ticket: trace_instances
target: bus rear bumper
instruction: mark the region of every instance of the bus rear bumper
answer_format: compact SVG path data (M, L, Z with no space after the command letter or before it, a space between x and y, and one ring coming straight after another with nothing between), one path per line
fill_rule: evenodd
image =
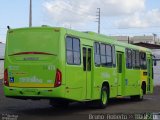
M55 88L25 88L9 87L5 86L3 87L5 96L8 97L20 99L38 99L53 98L64 98L64 92L65 94L64 86L62 86Z

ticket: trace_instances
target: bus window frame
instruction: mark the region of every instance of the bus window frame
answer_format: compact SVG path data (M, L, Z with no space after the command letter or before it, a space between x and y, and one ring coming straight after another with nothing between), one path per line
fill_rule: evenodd
M112 68L113 66L113 62L112 58L113 60L112 49L112 45L107 43L103 43L105 42L101 43L100 42L100 61L101 60L101 47L102 44L105 45L105 52L106 62L107 62L107 57L108 55L106 53L106 45L110 46L111 50L111 60L112 64L111 65L107 65L107 64L106 65L102 65L101 61L100 62L100 65L103 67Z
M126 59L126 68L129 69L133 69L132 62L132 49L128 48L125 48L125 53ZM128 63L128 51L131 51L131 66L129 66L127 65Z
M138 57L139 56L138 62L139 60L139 66L136 66L137 64L137 55L136 55L135 55L136 56L135 60L136 58L135 67L135 69L140 69L140 51L139 50L135 50L136 52L136 53L137 54L137 52L139 53Z
M142 51L140 51L140 69L145 70L147 69L147 56L146 52ZM145 61L146 63L144 68L141 63L142 58L141 60L141 55L142 53L145 54Z
M94 66L97 67L105 67L112 68L112 67L116 68L117 64L116 65L116 52L115 45L102 42L94 41L94 48L93 46L94 50L93 49L94 53ZM106 52L106 45L107 45L111 47L111 57L112 65L108 66L110 65L102 65L101 62L101 44L105 45L105 52ZM99 44L99 49L100 55L99 53L100 57L100 64L98 65L95 64L95 53L96 55L95 50L95 44ZM114 54L115 54L115 66L113 63L113 55ZM114 53L113 54L113 48L114 48L114 52ZM106 53L105 53L105 56L107 56ZM96 51L97 51L97 50L96 49ZM107 58L106 59L107 61Z
M94 42L94 48L93 46L94 51L93 49L94 53L94 66L97 67L101 67L101 59L100 46L101 43L99 42ZM97 47L96 44L100 45L99 46L99 52L98 56L99 54L100 64L96 64L95 62L97 61L95 61L96 59L95 60L96 55L95 57L96 53L95 51L97 51ZM96 45L96 50L95 48Z
M132 68L135 69L136 69L136 50L132 49ZM134 67L133 64L133 51L134 53Z
M115 50L115 45L112 45L112 67L116 68L117 64L116 64L116 50ZM113 48L114 48L114 51L113 51ZM114 54L114 57L113 57L113 54ZM115 61L113 62L113 61ZM114 59L114 60L113 59ZM115 62L115 63L114 63Z
M69 65L75 65L80 66L82 62L81 59L81 42L80 38L74 36L68 35L66 35L65 38L65 49L66 59L66 63ZM75 39L79 40L79 51L78 51L80 55L80 63L78 64L74 63L74 56L73 52L74 54L73 45L73 39ZM68 50L68 51L72 51L72 52L73 56L72 54L73 59L73 63L68 63L67 58L67 37L73 38L72 39L72 50ZM77 52L76 50L75 52Z

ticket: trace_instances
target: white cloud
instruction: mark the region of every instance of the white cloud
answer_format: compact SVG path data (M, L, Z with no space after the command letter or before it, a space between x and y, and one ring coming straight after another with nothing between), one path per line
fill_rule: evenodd
M148 12L147 11L146 18L147 20L149 25L156 26L156 25L160 25L160 9L154 9L152 10Z
M44 6L45 11L50 18L55 22L56 22L61 25L65 26L66 25L70 25L70 24L74 26L77 25L82 25L87 23L88 22L94 22L97 8L101 8L101 12L103 17L110 16L117 16L130 15L136 13L134 12L139 12L144 10L145 8L145 0L49 0L45 2L44 2L43 6Z
M153 10L141 12L140 13L136 13L127 17L121 19L116 21L115 24L116 26L120 28L135 27L139 28L140 27L149 27L156 26L160 26L160 9L153 9Z

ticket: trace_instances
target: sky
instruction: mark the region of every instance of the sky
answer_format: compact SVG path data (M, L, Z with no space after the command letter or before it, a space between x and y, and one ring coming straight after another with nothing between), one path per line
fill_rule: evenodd
M116 36L117 35L124 35L128 36L141 35L148 35L157 34L158 38L160 35L160 0L32 0L33 4L33 26L50 25L48 26L64 27L69 28L80 31L90 31L97 32L97 22L95 22L97 17L97 8L101 8L101 33L103 34ZM0 42L5 43L6 39L7 26L9 25L11 28L15 28L28 27L29 19L29 0L0 0Z

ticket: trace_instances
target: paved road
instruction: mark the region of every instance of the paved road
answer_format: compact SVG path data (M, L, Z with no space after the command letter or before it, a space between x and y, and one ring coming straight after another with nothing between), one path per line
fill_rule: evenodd
M132 101L128 98L119 99L115 99L111 100L111 101L106 109L95 109L87 107L84 103L75 103L71 104L68 108L64 109L58 109L52 108L49 104L47 100L32 101L30 100L21 100L6 98L4 96L2 87L2 83L0 81L0 119L5 119L6 116L10 118L14 118L18 117L18 120L25 120L23 119L32 120L43 120L68 119L72 119L76 120L77 119L81 120L82 118L85 119L89 119L89 117L96 119L96 117L101 117L98 119L103 119L103 116L91 116L96 114L99 115L108 113L110 114L123 113L127 114L140 113L156 113L160 112L160 87L157 87L153 95L149 95L145 96L144 100L140 102Z

